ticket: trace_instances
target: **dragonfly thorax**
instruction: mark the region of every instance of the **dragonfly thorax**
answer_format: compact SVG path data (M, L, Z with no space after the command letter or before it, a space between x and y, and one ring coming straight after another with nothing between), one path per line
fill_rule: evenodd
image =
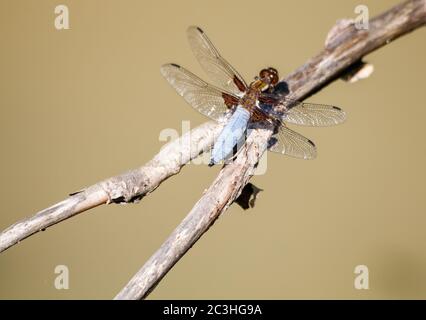
M256 76L254 81L250 83L249 88L250 89L260 91L266 91L266 90L274 87L278 82L279 81L278 72L275 68L270 67L268 68L263 69L259 72L259 76Z
M247 91L244 95L240 100L240 105L250 112L251 114L256 106L261 90L255 86L250 85L250 86Z

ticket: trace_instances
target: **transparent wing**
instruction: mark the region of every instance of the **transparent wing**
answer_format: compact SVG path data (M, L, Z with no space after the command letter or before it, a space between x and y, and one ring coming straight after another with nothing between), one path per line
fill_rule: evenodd
M176 64L167 64L162 66L160 70L162 74L166 79L176 90L190 105L201 113L214 120L220 121L223 117L233 106L238 104L238 98L233 95L213 86L210 85L192 73Z
M188 27L187 33L188 39L192 50L197 60L213 82L220 87L236 95L246 91L247 85L244 80L239 74L219 53L202 29L195 26Z
M346 120L346 115L344 111L338 107L329 105L301 102L286 96L288 91L283 94L280 90L279 85L277 85L272 93L262 93L259 99L262 108L271 112L273 106L281 105L285 107L286 111L282 120L291 123L308 126L330 126L342 123ZM284 87L288 89L286 83Z
M281 124L278 129L278 132L272 136L269 142L269 150L275 152L280 153L294 157L298 158L307 159L314 159L316 156L316 149L315 145L312 141L292 130L288 128L283 124Z
M346 115L344 111L338 107L333 106L329 105L300 102L294 105L286 114L283 121L299 125L312 126L330 126L339 124L345 121Z

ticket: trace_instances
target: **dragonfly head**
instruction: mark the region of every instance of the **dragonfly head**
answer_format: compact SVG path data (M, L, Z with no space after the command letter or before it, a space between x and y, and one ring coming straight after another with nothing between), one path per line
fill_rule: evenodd
M268 68L262 69L259 73L259 79L263 82L269 86L273 86L278 83L279 79L278 72L275 68L270 67Z
M256 76L254 81L250 84L250 87L258 89L262 91L264 91L268 89L272 89L278 82L279 79L277 70L271 67L263 69L259 72L259 76Z

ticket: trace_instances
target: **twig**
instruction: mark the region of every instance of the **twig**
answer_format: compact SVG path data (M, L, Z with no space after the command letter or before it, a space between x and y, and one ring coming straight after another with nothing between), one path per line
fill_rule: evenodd
M258 129L251 134L245 147L245 152L240 153L236 162L223 167L217 178L185 218L164 243L135 275L116 297L116 299L141 299L146 297L173 266L195 243L202 235L229 206L236 198L244 186L253 174L254 167L265 150L271 131ZM327 38L325 49L285 79L288 84L293 98L299 99L307 97L342 75L351 65L360 61L363 56L426 23L426 0L415 0L402 3L371 20L369 30L357 30L352 22L348 20L342 20L331 30Z

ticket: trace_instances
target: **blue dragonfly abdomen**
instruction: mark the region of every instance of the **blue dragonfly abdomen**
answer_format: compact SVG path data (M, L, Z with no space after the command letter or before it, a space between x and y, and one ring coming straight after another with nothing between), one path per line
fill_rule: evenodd
M211 162L210 160L209 166L213 166L221 161L226 159L233 153L234 147L242 141L244 137L250 117L250 112L244 108L240 106L238 106L221 132L214 145L212 151Z

